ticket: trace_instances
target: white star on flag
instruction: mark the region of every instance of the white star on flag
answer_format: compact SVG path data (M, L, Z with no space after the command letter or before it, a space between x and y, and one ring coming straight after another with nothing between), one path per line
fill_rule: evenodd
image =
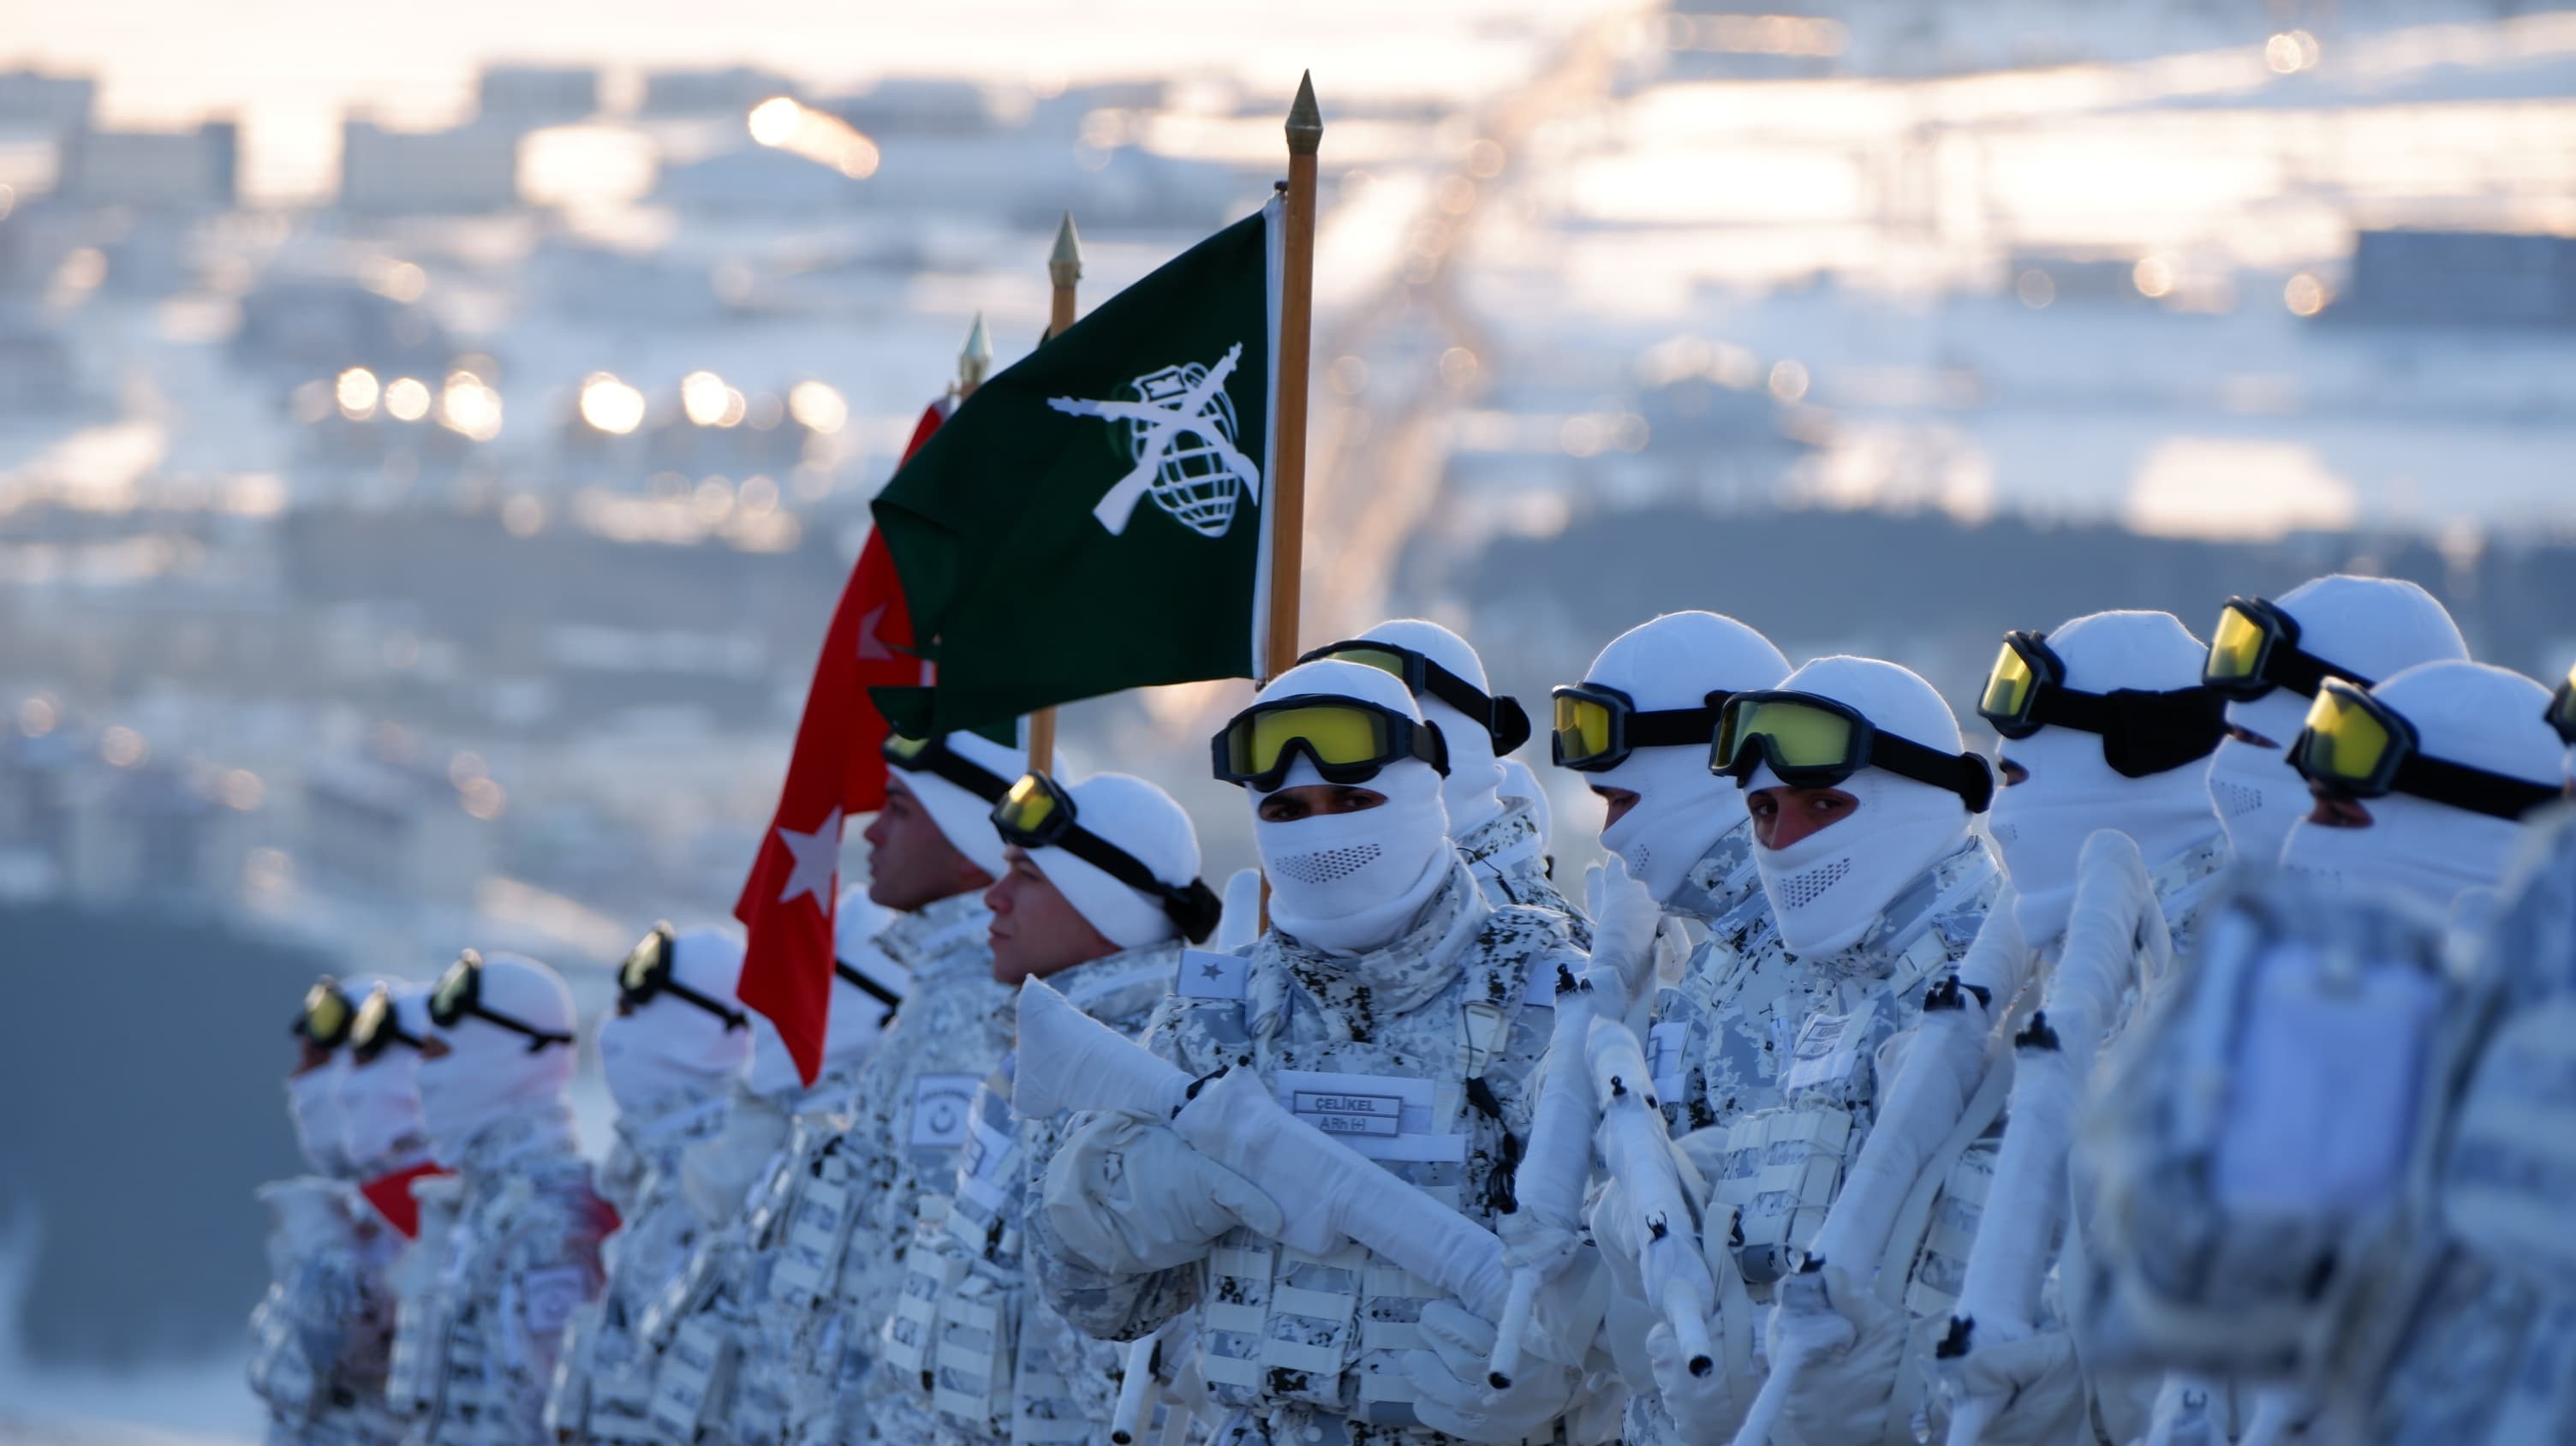
M775 831L793 858L791 874L778 901L782 905L795 899L800 893L813 895L817 907L828 913L835 898L835 882L842 827L842 810L835 808L814 831L805 834L779 825Z

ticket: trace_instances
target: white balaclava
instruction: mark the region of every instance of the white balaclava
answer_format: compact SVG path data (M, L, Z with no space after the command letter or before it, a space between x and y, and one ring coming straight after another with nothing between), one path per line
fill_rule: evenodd
M896 1005L910 991L911 971L888 956L875 941L895 921L896 913L868 899L864 886L853 886L843 892L835 917L835 957L870 980L875 992L853 985L836 972L823 1045L823 1070L829 1072L865 1058L879 1044Z
M346 1177L358 1163L349 1153L341 1089L348 1070L348 1054L344 1045L331 1051L321 1065L286 1080L289 1113L300 1150L310 1169L319 1174L336 1178ZM374 975L359 975L337 980L335 986L353 1009L383 979Z
M1078 825L1145 865L1157 879L1182 890L1199 877L1200 852L1192 822L1181 807L1153 783L1128 775L1108 772L1066 787ZM1180 929L1158 900L1113 878L1098 867L1057 847L1028 849L1029 860L1097 932L1123 950L1142 948L1179 937Z
M1444 701L1426 694L1415 698L1420 715L1440 730L1447 748L1450 771L1442 783L1442 796L1452 838L1464 837L1498 817L1502 810L1499 791L1503 776L1486 722L1472 720ZM1382 623L1362 634L1360 639L1410 649L1490 696L1492 689L1479 655L1464 638L1436 623L1418 619L1400 619Z
M933 772L896 769L895 774L926 810L948 843L986 873L997 880L1005 870L1003 844L990 820L994 803ZM992 772L1006 787L1028 770L1025 750L1000 744L974 733L961 731L948 734L944 741L950 751ZM1061 777L1061 759L1057 759L1052 774Z
M421 1061L417 1074L424 1120L434 1155L444 1164L460 1165L469 1146L489 1128L510 1118L559 1105L575 1071L575 1049L563 1043L531 1048L531 1039L470 1013L432 1033L449 1047L446 1055ZM562 979L543 963L514 953L486 955L480 978L480 1005L537 1030L571 1035L577 1024L572 997Z
M1852 814L1782 850L1756 846L1755 860L1785 948L1799 956L1832 956L1857 944L1896 895L1932 865L1968 841L1972 816L1960 794L1873 767L1863 767L1836 787L1858 801ZM1963 746L1954 715L1934 687L1914 672L1892 662L1837 655L1808 662L1778 686L1831 699L1855 709L1879 730L1943 753L1959 753ZM1744 782L1745 793L1783 784L1765 763Z
M2375 683L2424 662L2467 659L2469 652L2452 618L2428 592L2409 581L2335 574L2311 580L2272 601L2300 625L2299 649ZM2258 700L2227 704L2227 723L2278 744L2270 749L2231 738L2223 740L2209 762L2208 786L2237 858L2265 865L2277 863L2291 826L2308 813L2311 801L2304 782L2290 765L2287 748L2301 728L2312 698L2278 687Z
M1615 767L1582 775L1588 784L1633 791L1639 799L1620 820L1602 830L1602 845L1623 858L1628 873L1643 882L1658 903L1669 901L1691 869L1726 830L1743 822L1743 805L1735 782L1709 771L1710 738L1694 745L1637 748ZM1687 611L1661 615L1614 638L1595 659L1583 681L1626 693L1636 710L1651 712L1702 708L1710 695L1777 688L1790 670L1785 657L1764 636L1738 621L1709 612Z
M417 1049L392 1043L366 1063L351 1057L339 1090L350 1156L361 1172L408 1164L402 1157L408 1150L426 1144L418 1077L421 1060ZM430 1030L428 1014L429 985L398 980L387 988L392 1022L413 1039L426 1039Z
M752 1033L747 1022L736 1027L689 1000L665 992L629 1013L612 1013L601 1024L597 1039L603 1074L611 1096L622 1114L635 1114L675 1096L700 1097L721 1094L750 1061ZM671 978L693 991L730 1008L741 1010L735 998L746 946L732 931L702 927L674 934L670 950Z
M2026 940L2037 946L2064 930L2073 901L2077 857L2087 836L2109 827L2131 836L2151 869L2219 831L2200 759L2144 777L2125 777L2105 761L2101 735L2059 726L2045 726L2028 738L2000 742L1998 754L2029 771L2026 780L1998 789L1989 826L2018 896L2018 921ZM2046 635L2046 644L2064 666L2066 688L2097 694L2123 690L2165 692L2198 687L2207 650L2178 619L2164 612L2116 611L2081 617Z
M1246 789L1254 810L1253 835L1272 889L1270 917L1287 935L1334 954L1358 954L1394 942L1428 904L1455 863L1441 797L1441 777L1429 764L1410 757L1386 766L1361 786L1384 796L1386 802L1372 809L1274 824L1257 816L1262 794ZM1420 721L1413 699L1400 680L1371 667L1327 659L1298 665L1273 680L1259 695L1262 702L1310 696L1365 701ZM1300 755L1282 782L1281 789L1325 783L1310 761Z
M2356 896L2400 895L2445 912L2462 891L2500 884L2524 825L2400 792L2362 801L2373 821L2365 828L2341 828L2300 821L2292 829L2280 860L2285 868L2325 880L2339 891ZM2423 755L2523 779L2554 791L2561 784L2561 743L2544 717L2549 693L2539 683L2508 670L2461 660L2410 667L2383 682L2370 693L2414 726Z

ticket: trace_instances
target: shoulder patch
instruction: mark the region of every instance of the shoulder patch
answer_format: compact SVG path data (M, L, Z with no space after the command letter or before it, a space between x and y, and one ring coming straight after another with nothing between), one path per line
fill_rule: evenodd
M1241 1001L1248 997L1250 961L1246 955L1188 948L1182 952L1175 974L1172 993L1187 998Z

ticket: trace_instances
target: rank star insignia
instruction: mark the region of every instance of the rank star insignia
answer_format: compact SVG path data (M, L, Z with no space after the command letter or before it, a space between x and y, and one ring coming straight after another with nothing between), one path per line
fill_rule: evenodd
M1217 964L1211 962L1201 966L1201 973L1204 978L1211 980L1222 978L1222 971Z
M1223 386L1239 362L1243 347L1238 341L1212 368L1191 364L1169 366L1128 383L1131 398L1114 400L1050 398L1048 405L1061 413L1126 423L1134 467L1109 489L1092 512L1111 536L1122 536L1138 503L1146 499L1199 535L1215 539L1228 532L1240 499L1260 500L1260 468L1235 445L1236 416Z

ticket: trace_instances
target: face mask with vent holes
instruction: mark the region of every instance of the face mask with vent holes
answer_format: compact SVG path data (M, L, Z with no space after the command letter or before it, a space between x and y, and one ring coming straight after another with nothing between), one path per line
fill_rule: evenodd
M1281 824L1254 818L1255 839L1272 891L1270 916L1279 929L1304 943L1330 952L1357 953L1393 944L1438 891L1452 861L1438 775L1425 764L1409 762L1388 766L1365 786L1387 797L1378 807L1354 813L1319 815ZM1283 781L1283 788L1321 781L1301 758Z
M1836 955L1859 943L1891 900L1926 870L1959 847L1968 837L1969 817L1957 794L1871 768L1862 768L1839 787L1858 801L1858 808L1838 822L1781 850L1756 846L1756 864L1776 918L1782 944L1793 955L1814 957ZM1747 792L1782 786L1766 765L1747 779Z

